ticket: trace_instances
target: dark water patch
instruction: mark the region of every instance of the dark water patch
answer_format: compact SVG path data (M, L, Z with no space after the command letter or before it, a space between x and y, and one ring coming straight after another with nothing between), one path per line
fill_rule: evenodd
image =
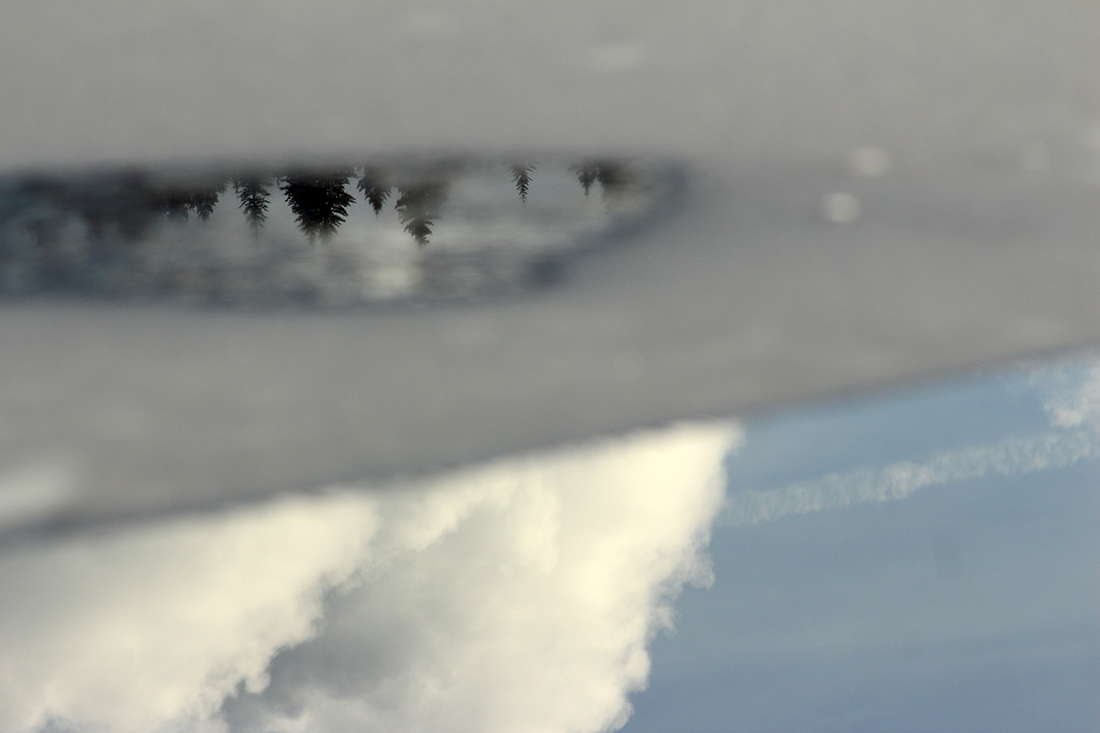
M675 196L683 176L674 165L645 160L489 159L463 158L432 161L378 161L268 168L260 166L198 170L150 169L18 175L0 179L0 298L60 296L129 301L172 301L196 304L342 306L393 301L467 299L551 286L564 278L567 257L633 230Z

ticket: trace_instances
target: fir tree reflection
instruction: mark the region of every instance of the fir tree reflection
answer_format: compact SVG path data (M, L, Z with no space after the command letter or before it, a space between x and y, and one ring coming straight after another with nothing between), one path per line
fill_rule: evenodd
M270 195L267 188L272 184L272 178L268 176L251 176L247 177L236 175L232 178L234 187L239 203L238 207L242 210L253 232L257 235L266 220L270 201Z
M340 225L346 221L348 207L355 199L344 189L352 173L345 169L323 174L301 174L285 176L281 188L300 228L313 243L317 237L326 238L332 236Z
M630 178L625 165L614 161L586 161L586 162L568 167L575 174L587 198L594 183L598 183L605 198L620 192L630 185Z
M168 220L186 221L189 215L188 213L191 206L191 196L190 192L179 190L175 190L164 193L159 196L158 207Z
M159 209L168 219L184 221L188 219L189 212L195 212L201 220L208 221L218 201L220 194L226 189L226 181L223 179L206 186L191 188L171 188L161 191L157 194L155 208Z
M596 178L602 189L604 196L613 195L622 191L629 184L629 179L624 165L614 162L604 162L596 165Z
M191 268L189 277L208 265L194 265L205 258L215 262L222 239L217 235L206 241L194 229L170 226L156 233L166 220L187 220L190 214L214 227L222 217L211 218L220 197L231 182L238 206L256 238L257 247L269 245L271 262L305 246L285 243L279 236L262 243L260 230L280 219L281 209L271 207L276 185L283 193L298 227L311 242L332 236L347 220L355 195L348 185L352 179L377 217L391 201L403 228L421 248L430 244L454 183L459 231L492 217L498 202L484 199L507 184L497 174L506 169L522 203L526 203L536 172L536 164L512 158L491 163L483 160L411 161L406 165L323 168L216 170L205 176L193 170L177 175L165 170L122 170L111 173L87 173L64 178L36 175L0 180L0 292L6 276L14 282L42 282L44 287L135 288L127 278L146 267L177 267L176 258ZM601 188L603 203L610 211L636 190L647 170L626 162L594 157L567 166L565 175L574 175L587 196L595 185ZM548 187L546 211L528 212L514 226L542 225L544 214L554 215L556 185ZM332 261L345 249L371 247L371 236L364 233L362 241L335 242L320 254ZM563 169L552 162L539 167L538 174L560 175ZM174 248L167 260L159 249L169 243Z
M198 188L192 191L190 204L190 208L195 212L202 221L208 221L219 199L220 194L224 191L227 185L227 181L223 179L209 186Z
M521 199L522 203L526 203L527 198L531 181L530 175L535 169L534 164L520 163L509 165L509 168L513 181Z
M386 183L387 175L382 170L369 167L365 167L356 187L363 193L365 199L373 209L377 218L391 192L391 187Z
M419 246L428 245L435 220L439 218L446 195L446 183L439 181L435 181L398 188L399 197L396 202L395 207L405 230L412 235Z
M595 163L586 162L581 164L570 166L569 169L575 173L586 197L588 196L592 185L596 182L598 167Z

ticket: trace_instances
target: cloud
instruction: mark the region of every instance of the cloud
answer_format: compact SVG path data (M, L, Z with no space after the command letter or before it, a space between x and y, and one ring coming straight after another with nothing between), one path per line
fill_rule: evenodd
M0 730L22 733L39 730L130 732L185 731L595 731L623 724L630 711L628 693L644 686L649 672L648 641L671 622L671 603L685 582L706 583L710 575L705 550L723 494L722 459L741 436L730 423L684 425L551 454L507 459L422 481L372 487L337 487L322 495L291 498L217 515L182 519L0 553Z
M1076 362L1042 372L1034 373L1033 380L1046 395L1044 407L1052 425L1062 428L1086 428L1100 432L1100 359L1085 362Z
M729 494L718 523L725 525L744 525L777 519L785 516L845 507L852 504L903 499L926 487L994 475L1008 476L1068 466L1077 462L1100 457L1100 361L1086 362L1033 371L1031 382L1045 398L1043 406L1050 421L1051 431L1024 437L1013 436L993 445L977 446L935 454L923 462L897 462L880 468L864 467L782 487L739 491Z
M0 557L0 730L18 733L46 727L85 731L174 731L210 717L239 683L254 690L266 685L266 667L275 649L313 637L321 613L323 588L349 577L377 522L368 499L338 495L317 500L287 499L214 517L193 518L36 547L5 551Z

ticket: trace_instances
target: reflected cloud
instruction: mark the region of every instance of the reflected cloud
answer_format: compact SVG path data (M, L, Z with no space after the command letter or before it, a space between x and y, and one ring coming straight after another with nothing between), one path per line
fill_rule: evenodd
M620 726L631 713L627 693L645 686L649 670L648 644L656 632L672 624L671 603L685 583L706 584L710 578L705 546L723 495L722 459L742 436L734 423L686 424L550 454L506 459L432 478L379 486L344 486L214 515L190 517L15 548L0 553L0 664L6 675L0 690L0 729L7 731L329 731L595 731Z
M1066 429L1085 428L1100 433L1100 359L1073 362L1057 368L1035 371L1031 377L1044 394L1044 410L1053 426Z
M722 525L747 525L789 516L845 507L853 504L903 499L924 488L994 475L1011 476L1066 467L1082 461L1100 458L1100 361L1090 360L1034 371L1031 379L1046 396L1043 406L1050 421L1050 430L1036 435L1010 436L995 444L973 446L937 453L920 462L902 461L879 467L862 467L849 471L829 474L819 479L774 488L737 490L728 497L720 519Z
M1014 368L881 395L871 399L786 411L748 423L741 449L727 461L730 493L719 522L709 549L716 577L712 591L682 598L677 636L656 640L650 690L636 698L637 712L623 729L629 733L653 733L675 729L776 731L981 730L1031 729L1098 730L1100 595L1097 481L1100 453L1100 361L1090 359L1039 370Z

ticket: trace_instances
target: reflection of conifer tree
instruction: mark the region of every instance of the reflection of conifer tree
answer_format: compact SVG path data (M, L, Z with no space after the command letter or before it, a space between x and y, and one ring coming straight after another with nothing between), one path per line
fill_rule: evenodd
M595 163L587 162L579 165L570 166L570 170L575 172L584 191L585 196L588 196L592 185L596 182L598 167Z
M239 202L239 208L243 210L245 216L253 232L258 235L258 231L266 220L270 197L267 187L273 183L270 176L252 176L248 177L234 176L233 181L234 188Z
M605 162L597 165L595 170L596 178L600 185L605 196L611 195L620 191L627 185L628 180L624 166L622 164L611 162Z
M535 170L535 166L530 164L522 163L509 165L511 175L522 202L525 204L530 186L530 173Z
M346 219L348 206L355 200L344 188L350 177L350 172L346 170L337 170L326 174L285 175L281 188L301 230L308 236L311 242L318 236L325 238L331 236Z
M398 197L395 206L405 230L411 234L420 246L428 245L428 238L432 233L431 227L439 216L446 193L446 186L441 182L432 182L398 188Z
M161 194L157 203L158 207L166 217L171 220L188 220L188 212L191 207L191 193L181 190L173 190Z
M189 211L193 211L204 221L208 220L219 199L219 195L225 189L226 183L222 181L214 185L194 188L172 188L161 191L155 205L168 219L177 220L187 220Z
M366 167L357 184L357 188L361 191L377 217L391 193L391 187L386 184L386 176L383 171Z
M201 220L208 221L218 201L220 194L225 190L227 181L223 180L214 185L193 190L191 194L190 208L198 215Z

